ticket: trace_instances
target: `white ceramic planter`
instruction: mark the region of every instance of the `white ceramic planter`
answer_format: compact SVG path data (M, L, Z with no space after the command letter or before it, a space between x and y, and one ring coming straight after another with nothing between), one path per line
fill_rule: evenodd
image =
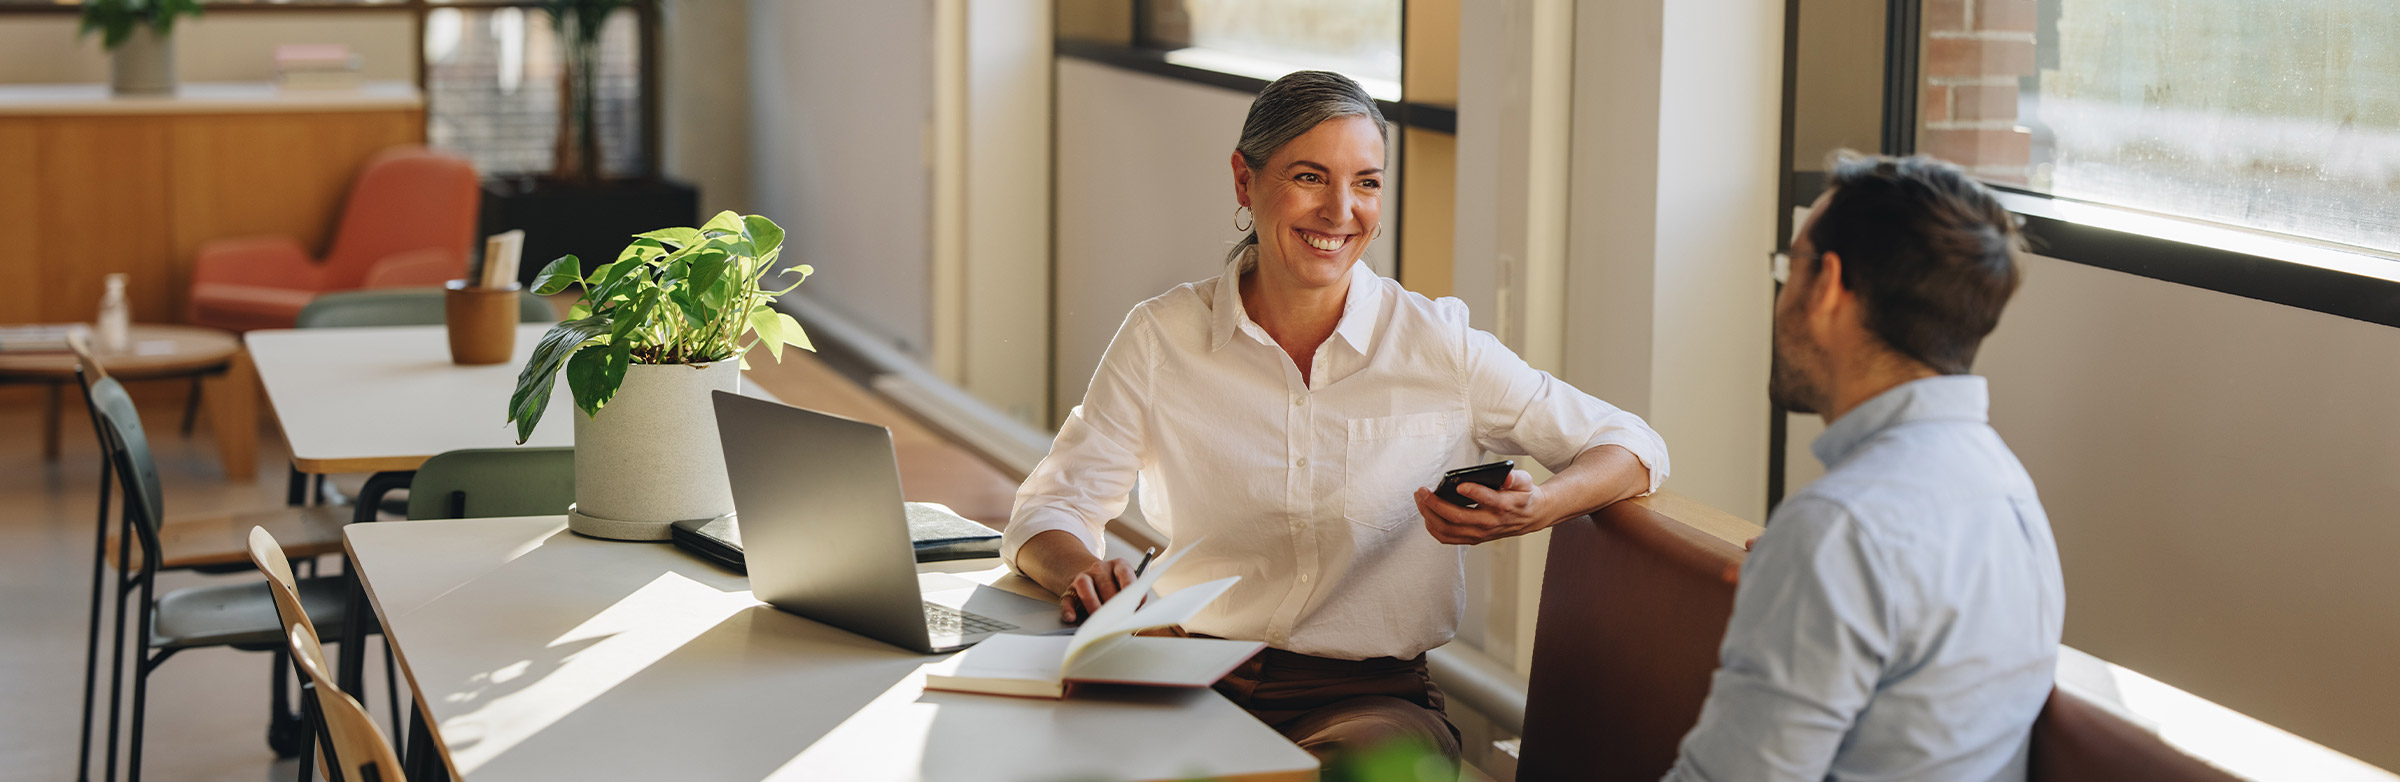
M739 391L739 362L730 360L707 365L631 365L616 396L594 417L575 411L575 455L576 503L569 508L569 529L588 536L624 540L667 540L674 521L723 517L734 510L716 426L711 390Z
M144 95L174 93L177 85L172 37L159 35L146 23L137 23L131 34L111 54L111 92L120 95Z

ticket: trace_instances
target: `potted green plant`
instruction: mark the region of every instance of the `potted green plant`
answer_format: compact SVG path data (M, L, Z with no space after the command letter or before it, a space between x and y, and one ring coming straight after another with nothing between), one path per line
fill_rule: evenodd
M638 234L616 259L583 276L579 259L569 254L552 262L537 275L534 292L547 296L580 282L584 289L566 319L540 338L518 380L507 411L521 444L539 423L562 368L576 406L576 501L568 510L570 529L596 537L630 540L665 540L674 521L717 518L733 511L709 395L712 390L738 391L743 355L762 342L778 362L785 344L814 350L797 321L771 307L773 300L799 286L814 269L802 264L774 271L785 232L768 218L722 212L698 228L670 228ZM767 287L771 275L800 276L780 290Z
M201 0L82 0L79 36L100 32L104 49L111 51L111 91L121 95L172 93L176 87L171 33L178 17L201 15Z

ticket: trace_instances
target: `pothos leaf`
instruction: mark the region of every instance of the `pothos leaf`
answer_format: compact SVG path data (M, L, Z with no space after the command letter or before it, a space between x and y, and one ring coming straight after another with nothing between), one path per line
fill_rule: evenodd
M782 349L785 343L782 336L782 325L773 310L762 304L752 309L748 315L749 324L758 334L762 342L768 345L771 354L779 363Z
M679 248L698 242L701 238L701 230L684 227L671 227L634 235L639 239L646 239L660 242L669 247Z
M556 259L542 269L535 277L532 292L537 295L550 295L562 291L571 284L581 281L581 273L580 262L575 255L569 254Z
M776 316L781 326L781 336L784 342L800 348L814 352L814 348L802 327L791 315L777 311Z
M594 415L615 396L621 385L630 359L630 342L617 340L607 344L592 344L578 350L566 365L567 378L578 409L588 416Z
M544 414L555 384L555 378L562 364L585 343L610 331L612 325L610 315L602 314L562 322L545 333L531 352L527 363L521 371L509 403L509 421L517 424L517 443L524 444Z
M743 218L752 245L762 257L775 252L781 245L785 237L785 231L772 220L763 216L751 215Z

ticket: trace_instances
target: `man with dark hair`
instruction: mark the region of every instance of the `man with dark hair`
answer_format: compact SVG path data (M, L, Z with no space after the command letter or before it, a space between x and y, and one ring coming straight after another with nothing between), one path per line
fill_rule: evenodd
M2030 727L2051 689L2065 605L2053 533L2028 475L1988 423L1986 381L1965 372L2018 283L2012 215L1958 167L1930 159L1843 156L1788 254L1778 253L1771 397L1784 409L1822 414L1829 427L1811 446L1828 473L1781 503L1744 564L1711 693L1669 780L2023 780Z

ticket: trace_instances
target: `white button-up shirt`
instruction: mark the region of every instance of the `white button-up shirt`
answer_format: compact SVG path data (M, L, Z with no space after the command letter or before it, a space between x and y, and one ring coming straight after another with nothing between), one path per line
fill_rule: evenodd
M1338 329L1317 351L1306 382L1292 360L1244 310L1238 290L1245 260L1214 279L1185 284L1135 307L1113 339L1080 405L1068 415L1047 457L1020 487L1001 553L1012 564L1025 540L1048 530L1066 530L1100 556L1105 522L1121 514L1138 479L1143 513L1175 546L1207 538L1160 580L1161 593L1235 574L1242 581L1183 626L1192 632L1267 643L1277 648L1331 658L1412 657L1452 639L1464 606L1464 547L1437 543L1423 526L1411 494L1449 469L1477 464L1485 452L1529 455L1556 471L1587 449L1609 444L1627 448L1649 469L1651 491L1669 474L1666 445L1641 419L1533 368L1487 333L1471 328L1462 301L1427 299L1355 263Z

